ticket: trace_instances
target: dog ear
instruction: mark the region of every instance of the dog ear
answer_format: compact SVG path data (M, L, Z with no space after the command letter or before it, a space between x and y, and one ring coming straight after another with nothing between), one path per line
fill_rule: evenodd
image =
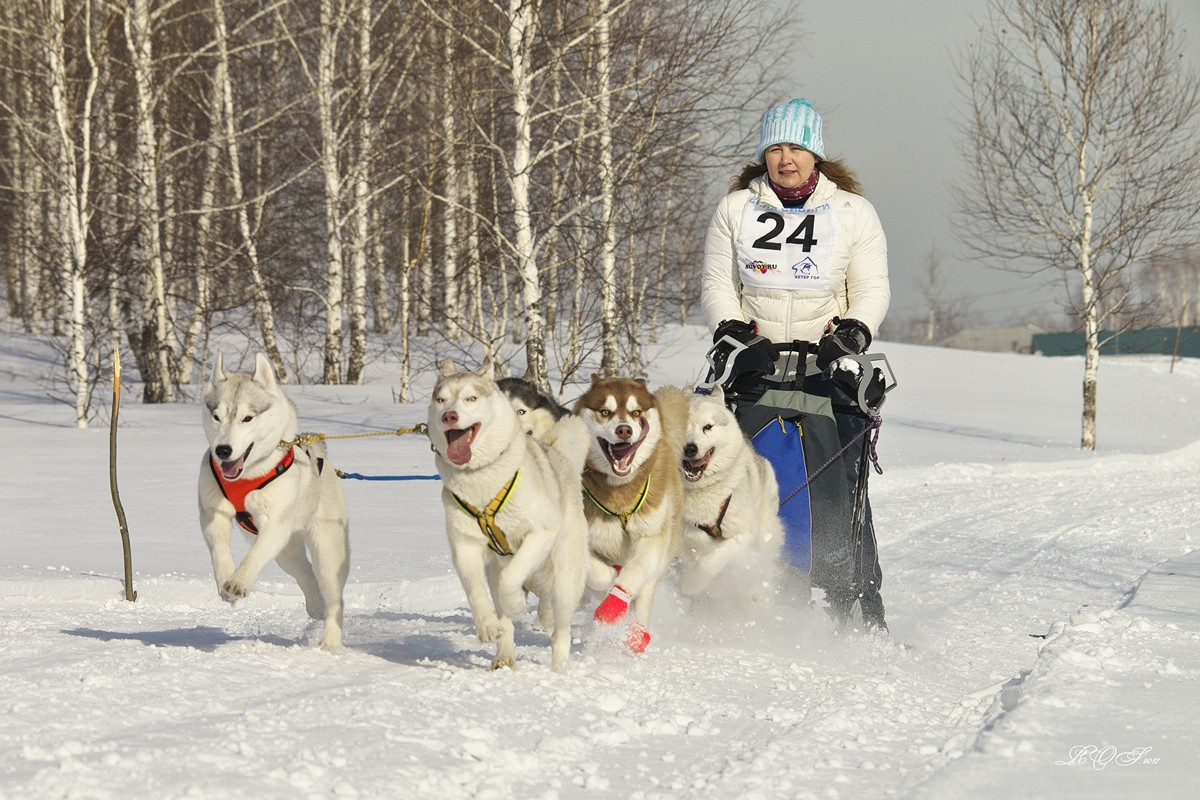
M724 404L724 391L721 385L717 384L712 389L710 396Z
M267 388L273 388L277 383L275 374L272 366L266 356L262 353L257 353L255 360L255 370L252 378L261 385Z
M592 386L598 383L603 379L598 373L592 373L590 378Z
M224 367L223 358L223 353L218 350L214 364L209 376L209 383L215 386L218 382L222 382L228 378L228 373Z
M439 368L439 373L440 377L448 377L456 373L456 368L454 364L451 360L447 359L440 363Z

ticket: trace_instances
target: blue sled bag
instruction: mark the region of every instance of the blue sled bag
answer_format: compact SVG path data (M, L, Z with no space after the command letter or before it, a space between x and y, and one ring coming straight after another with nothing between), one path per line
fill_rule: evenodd
M831 398L820 393L827 385L815 386L810 379L808 390L770 388L742 393L735 399L740 426L750 435L754 449L770 461L775 472L781 504L779 511L786 532L782 558L790 565L810 575L813 585L823 588L850 587L855 580L854 560L861 531L856 531L855 495L865 438L844 452L842 436Z
M782 556L786 562L806 573L810 573L812 566L812 517L807 466L803 446L803 431L800 422L777 417L761 428L751 439L754 449L772 464L780 494L779 515L786 531Z

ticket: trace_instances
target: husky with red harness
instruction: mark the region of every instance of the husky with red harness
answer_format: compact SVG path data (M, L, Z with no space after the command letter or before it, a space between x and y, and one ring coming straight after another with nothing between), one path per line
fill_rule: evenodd
M348 516L346 501L335 470L327 461L323 442L304 447L282 444L297 439L296 408L283 392L266 357L258 354L253 374L226 372L220 353L204 393L204 428L209 444L199 469L199 508L202 533L210 551L219 596L231 604L248 595L266 565L273 560L297 581L304 595L307 613L313 618L325 620L321 649L337 649L342 641L343 593L349 567ZM236 523L250 540L250 549L239 565L233 560L230 535Z

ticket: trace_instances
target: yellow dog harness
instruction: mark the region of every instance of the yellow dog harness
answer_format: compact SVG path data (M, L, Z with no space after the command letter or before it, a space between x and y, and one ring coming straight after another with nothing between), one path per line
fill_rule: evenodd
M621 524L623 530L627 532L627 524L630 518L638 512L645 502L648 496L650 488L650 480L648 476L637 500L632 509L624 513L611 510L602 503L584 486L582 491L592 503L603 512L611 516L617 517Z
M514 555L504 533L496 524L495 517L505 505L515 486L519 475L519 468L512 478L502 487L500 491L481 512L452 492L451 497L462 510L475 518L492 551L502 556L509 556Z

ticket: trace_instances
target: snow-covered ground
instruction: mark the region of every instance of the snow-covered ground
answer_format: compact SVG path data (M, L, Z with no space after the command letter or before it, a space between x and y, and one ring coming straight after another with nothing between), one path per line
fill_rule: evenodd
M883 345L901 383L886 405L878 452L885 472L871 481L892 638L836 634L822 610L781 604L753 619L713 612L698 618L662 588L649 651L634 657L596 633L588 609L578 612L572 663L561 673L550 672L548 639L528 616L518 627L518 670L491 672L450 563L437 482L348 482L353 549L344 650L322 653L296 586L273 566L251 596L233 608L218 599L197 521L193 486L205 444L196 404L142 407L130 395L121 408L119 483L131 530L137 602L121 600L121 545L109 494L107 428L70 429L68 407L47 399L50 352L6 325L0 349L0 488L4 517L0 551L0 798L692 798L1191 798L1200 782L1200 553L1200 363L1151 358L1106 359L1101 366L1099 454L1078 452L1081 361ZM334 434L393 429L423 421L428 377L412 406L393 402L394 374L381 362L366 387L292 387L304 429ZM332 460L346 471L392 475L433 473L427 441L418 435L331 442ZM650 382L684 384L700 375L706 338L699 328L681 328L659 343Z

